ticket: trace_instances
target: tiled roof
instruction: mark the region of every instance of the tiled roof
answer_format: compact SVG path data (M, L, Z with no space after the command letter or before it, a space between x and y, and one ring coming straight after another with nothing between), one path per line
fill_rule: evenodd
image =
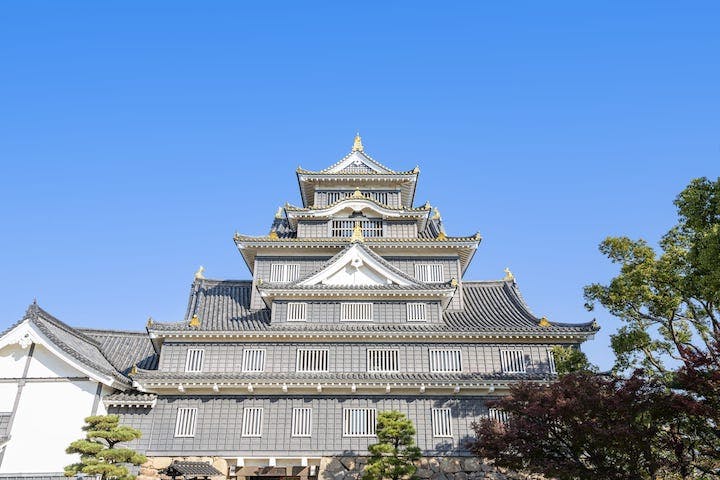
M147 393L132 393L120 392L109 395L103 396L103 402L107 408L107 406L132 406L139 407L143 406L152 407L155 403L158 395Z
M205 462L179 461L175 461L161 472L164 474L170 476L182 476L187 479L193 476L208 477L225 475L210 464Z
M151 369L157 368L158 357L146 332L136 332L90 329L78 328L77 330L96 340L100 345L100 349L106 357L120 373L127 374L135 364L140 368Z
M32 303L28 309L24 317L3 334L26 320L28 320L40 330L54 345L92 370L109 376L124 384L128 384L128 379L120 373L104 354L101 349L101 342L84 333L65 324L38 306L37 303Z
M270 324L270 311L266 309L253 310L249 309L252 283L245 281L199 279L193 284L186 321L175 323L154 323L150 330L161 331L221 331L234 332L249 331L313 333L409 332L468 333L523 333L544 334L594 332L598 328L592 323L571 324L551 322L551 326L545 327L540 326L540 319L534 316L522 299L514 282L498 281L463 282L463 310L445 311L443 324L401 324L307 323L300 325L284 323ZM191 328L188 323L192 315L197 315L201 323L200 329Z

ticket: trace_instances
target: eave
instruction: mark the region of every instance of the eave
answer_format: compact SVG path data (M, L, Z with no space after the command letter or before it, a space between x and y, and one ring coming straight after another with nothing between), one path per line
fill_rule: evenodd
M400 187L402 204L409 208L413 204L417 181L419 174L419 169L407 172L379 173L326 173L309 171L299 168L296 171L303 204L306 208L314 204L314 193L318 186L333 187L343 186L349 189L366 186L376 186L382 188L393 186Z

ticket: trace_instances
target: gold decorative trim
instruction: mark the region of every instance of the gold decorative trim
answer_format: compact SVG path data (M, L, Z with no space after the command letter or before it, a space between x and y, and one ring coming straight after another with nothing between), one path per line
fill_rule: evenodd
M195 328L196 328L200 327L201 323L199 317L198 318L197 314L194 314L189 322L189 326Z
M541 327L548 327L552 326L551 322L545 317L543 316L540 320L539 324L537 324Z
M507 266L504 270L505 274L504 278L502 279L505 281L514 281L515 279L514 275L513 274Z

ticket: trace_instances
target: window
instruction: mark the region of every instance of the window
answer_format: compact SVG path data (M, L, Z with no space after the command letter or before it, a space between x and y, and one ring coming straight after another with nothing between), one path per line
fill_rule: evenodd
M283 264L273 263L271 265L270 282L275 283L286 283L294 281L299 277L299 264Z
M488 412L488 416L490 419L500 423L505 424L509 421L509 414L501 409L493 408L489 408Z
M307 321L307 304L303 303L289 302L287 305L287 322L296 321Z
M382 237L383 233L383 224L382 220L332 220L331 225L331 237L352 237L356 223L359 223L364 237Z
M548 349L547 351L549 370L551 374L556 374L557 372L555 362L554 353L552 349Z
M328 371L328 349L297 349L296 372L323 372Z
M413 322L417 322L426 321L426 304L422 303L407 303L407 321Z
M250 407L248 408L244 408L242 430L241 435L244 437L260 437L262 432L263 408L255 407Z
M296 437L311 437L312 417L312 408L293 408L291 436Z
M263 372L264 370L265 357L266 351L262 349L246 349L243 351L242 372Z
M524 352L521 350L501 350L501 365L503 373L526 373L526 368L524 358Z
M432 372L458 372L462 371L461 356L461 350L430 350L430 368Z
M444 270L442 264L415 264L415 278L419 281L429 283L440 283L444 282Z
M351 193L347 191L327 191L326 194L327 201L325 202L329 205L336 202L341 199L348 197Z
M452 419L450 408L432 408L432 419L433 437L452 437L451 419Z
M186 357L185 372L201 372L203 367L204 353L204 349L188 349Z
M373 304L365 302L357 302L355 303L341 303L341 321L373 321Z
M394 372L399 370L398 362L399 350L390 350L368 349L367 352L367 372Z
M343 410L343 436L350 437L367 437L375 435L376 423L376 409L372 408L347 408Z
M194 437L197 412L197 408L178 408L177 415L175 433L175 437Z

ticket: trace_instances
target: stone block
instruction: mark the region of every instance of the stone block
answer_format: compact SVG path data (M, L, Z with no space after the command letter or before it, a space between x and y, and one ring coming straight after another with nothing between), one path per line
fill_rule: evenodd
M472 472L479 471L481 467L481 461L477 458L473 457L469 457L463 460L463 470L466 472Z
M212 462L212 466L225 475L229 474L228 473L228 465L227 461L223 458L217 457L215 457Z
M345 457L341 457L339 461L347 470L351 471L355 469L356 467L356 457L351 457L347 456Z
M456 473L462 471L462 464L460 460L456 458L444 458L441 463L441 471L444 473Z

